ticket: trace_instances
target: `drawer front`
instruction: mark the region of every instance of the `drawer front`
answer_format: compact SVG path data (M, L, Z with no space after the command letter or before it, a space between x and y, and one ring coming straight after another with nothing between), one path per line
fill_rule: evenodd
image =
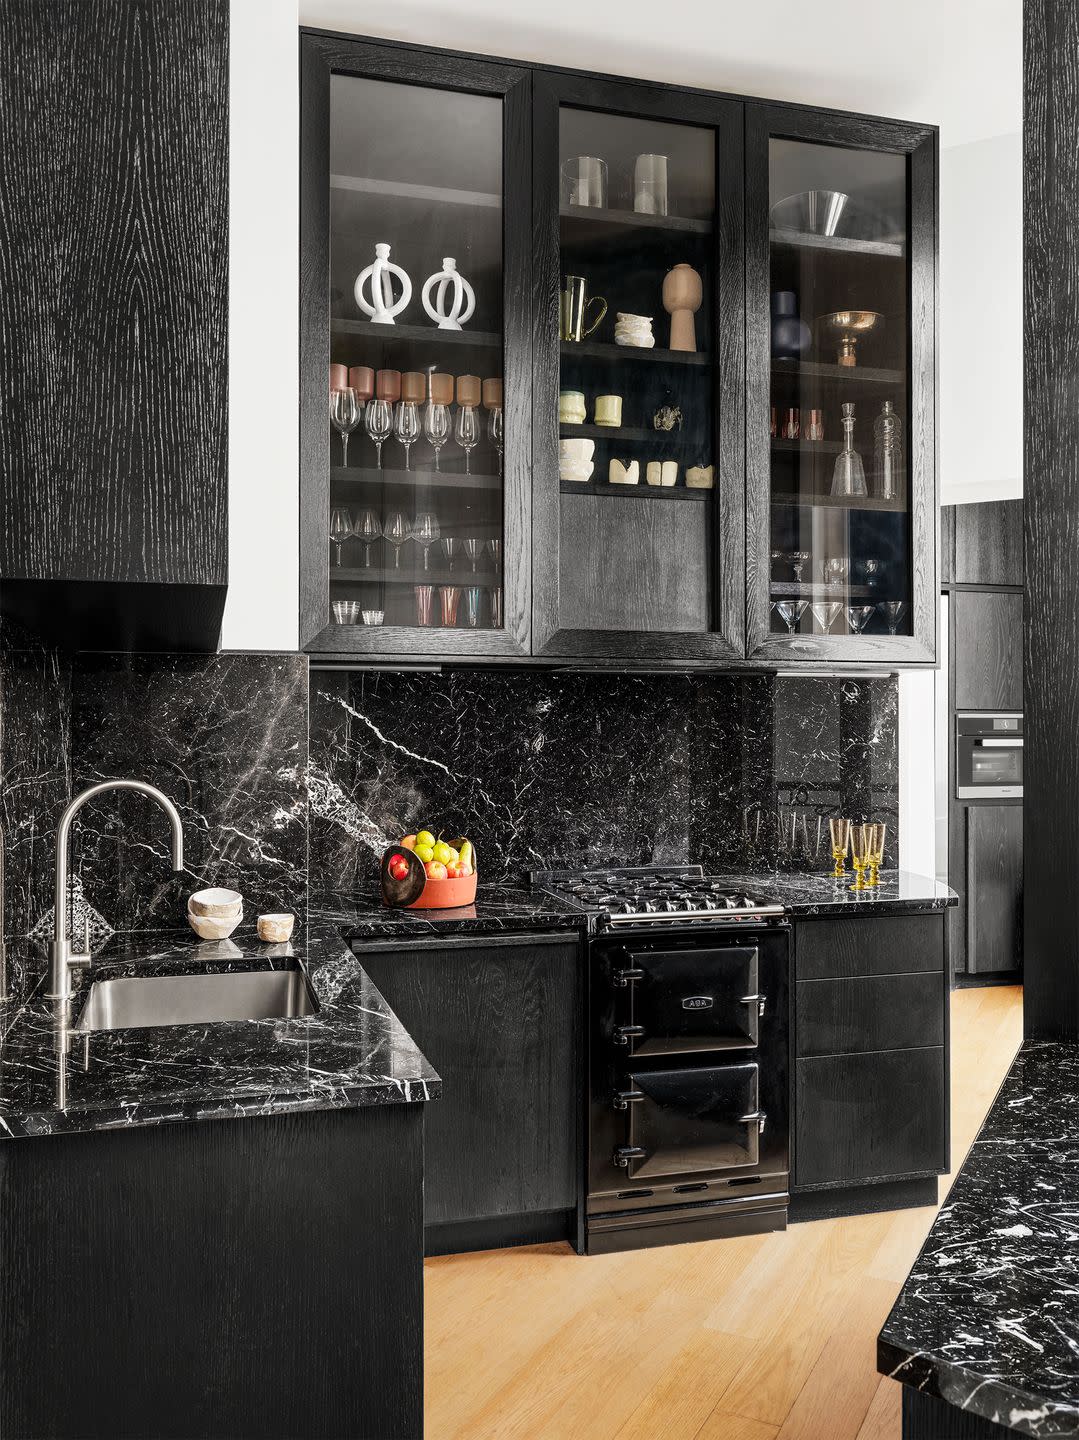
M796 1064L796 1137L794 1181L796 1187L838 1185L944 1172L947 1167L946 1136L945 1053L943 1047L857 1055L841 1055L801 1059Z
M834 979L913 972L944 971L944 911L908 915L885 915L801 921L796 925L795 940L797 976L799 980Z
M799 1057L891 1050L944 1045L944 972L931 973L902 974L839 980L800 981L796 987L796 1052Z

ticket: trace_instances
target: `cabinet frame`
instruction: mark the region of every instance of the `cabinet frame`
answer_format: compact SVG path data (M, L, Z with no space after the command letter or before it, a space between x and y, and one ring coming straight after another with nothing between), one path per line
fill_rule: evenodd
M299 376L300 408L300 649L325 655L398 661L482 658L526 658L531 652L531 300L531 70L523 67L304 29L300 42L300 214L301 256ZM335 74L492 96L503 102L503 368L505 443L503 467L503 628L470 630L391 626L339 626L331 623L329 586L330 438L327 411L327 368L330 352L329 257L330 79Z
M937 250L937 172L938 134L936 128L832 112L750 102L746 106L746 533L747 658L776 663L807 661L841 664L934 665L937 657L938 501L936 413ZM769 447L750 442L754 425L769 413L771 389L770 346L769 141L772 137L908 156L907 208L910 255L908 291L910 432L908 446L910 497L912 634L908 636L781 636L770 632L771 466Z

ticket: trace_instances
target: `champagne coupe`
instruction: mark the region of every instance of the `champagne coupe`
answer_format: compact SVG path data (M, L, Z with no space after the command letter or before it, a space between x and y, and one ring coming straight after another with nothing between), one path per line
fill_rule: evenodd
M463 542L464 551L471 564L471 570L474 575L477 570L477 563L484 549L484 542L481 538L473 537L466 537Z
M342 449L342 466L347 468L347 449L349 436L359 423L362 416L362 409L355 391L349 388L330 391L330 418L341 437Z
M496 574L500 572L501 567L502 547L502 542L501 538L490 538L487 542L487 548L491 554L493 566Z
M334 507L330 518L329 537L336 547L335 564L340 566L342 562L341 548L344 541L351 537L354 533L351 515L349 509L345 507Z
M389 402L380 398L373 398L367 405L365 415L365 426L368 436L376 446L378 468L382 469L382 446L393 430L393 413Z
M403 399L396 404L394 419L394 435L405 451L405 470L410 471L410 450L412 445L419 437L421 428L418 407L414 402Z
M828 634L843 608L842 603L838 601L827 601L825 602L813 602L811 607L812 613L823 633Z
M431 546L437 543L441 534L440 525L436 514L429 511L424 511L417 514L412 530L412 539L423 548L423 568L426 572L430 568L429 559L429 553Z
M429 400L424 408L423 425L424 436L433 449L436 473L440 470L440 452L450 437L450 413L448 405Z
M872 605L852 605L847 607L847 616L850 629L853 634L860 635L864 630L876 607Z
M470 475L470 454L477 444L479 436L475 408L471 406L459 406L455 421L455 439L465 453L466 466L465 473Z
M809 552L801 551L796 551L787 553L786 558L789 561L795 582L802 583L804 567L811 557Z
M786 625L789 634L794 634L809 604L808 601L781 600L774 603L776 612Z
M371 564L371 547L382 535L382 525L378 514L372 507L364 507L359 513L353 532L355 536L363 542L364 546L363 566L368 569Z
M443 536L441 542L443 550L447 560L449 572L452 572L454 568L454 560L459 542L457 538L452 536Z
M906 601L892 600L880 603L879 607L891 635L896 635L898 627L906 612Z
M850 840L851 822L846 819L834 819L829 819L829 824L832 856L835 863L833 873L834 878L839 879L845 876L845 859L849 846Z
M394 568L399 570L401 546L409 540L411 528L403 512L399 511L393 511L387 516L384 529L384 535L394 548Z
M503 422L503 411L500 405L489 412L487 431L488 438L498 455L498 473L501 474L503 470L503 455L504 445Z

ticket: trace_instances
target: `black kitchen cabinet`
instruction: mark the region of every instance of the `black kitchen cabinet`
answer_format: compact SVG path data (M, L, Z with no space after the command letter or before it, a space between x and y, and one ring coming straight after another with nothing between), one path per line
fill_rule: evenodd
M425 1113L425 1224L428 1254L571 1237L578 1198L580 1087L581 968L578 938L563 933L477 940L459 938L381 947L362 941L352 942L360 961L443 1080L443 1094Z
M965 973L973 975L1015 973L1022 968L1023 844L1023 806L1013 805L973 805L966 807L966 854L965 895L966 926Z
M931 665L936 655L937 588L935 436L936 130L571 71L480 61L416 47L304 31L302 42L301 634L309 652L392 661L458 659L656 665ZM476 281L476 312L448 331L426 315L416 293L448 254ZM382 242L411 275L413 295L401 309L402 279L390 281L394 325L374 322L361 310L354 284ZM867 491L834 491L849 404ZM358 404L332 400L349 435L347 454L327 412L327 364L333 394L355 389ZM367 425L370 386L392 398L392 416ZM830 188L837 199L828 213L808 213L804 194ZM429 431L425 421L437 387L450 411Z
M842 1199L812 1198L803 1204L802 1214L822 1213L821 1203L833 1205L830 1214L878 1208L872 1186L907 1187L907 1194L888 1203L928 1203L932 1177L948 1169L948 1025L943 913L798 920L795 926L794 1134L792 1192L843 1191Z
M942 580L962 585L1022 587L1024 580L1023 536L1023 501L1013 500L942 507Z
M954 704L957 709L1023 712L1023 595L1012 591L957 591L952 594L954 621Z
M228 5L225 0L171 0L165 5L117 5L108 0L0 6L0 129L4 163L0 163L0 295L4 296L0 421L0 576L0 609L63 645L119 649L216 649L227 581Z

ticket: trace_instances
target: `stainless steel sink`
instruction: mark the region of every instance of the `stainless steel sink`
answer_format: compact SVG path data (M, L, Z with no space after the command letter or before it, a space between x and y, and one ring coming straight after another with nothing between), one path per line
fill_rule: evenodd
M81 1032L247 1020L299 1018L317 1013L319 1005L300 966L285 969L104 979L93 983L74 1029Z

